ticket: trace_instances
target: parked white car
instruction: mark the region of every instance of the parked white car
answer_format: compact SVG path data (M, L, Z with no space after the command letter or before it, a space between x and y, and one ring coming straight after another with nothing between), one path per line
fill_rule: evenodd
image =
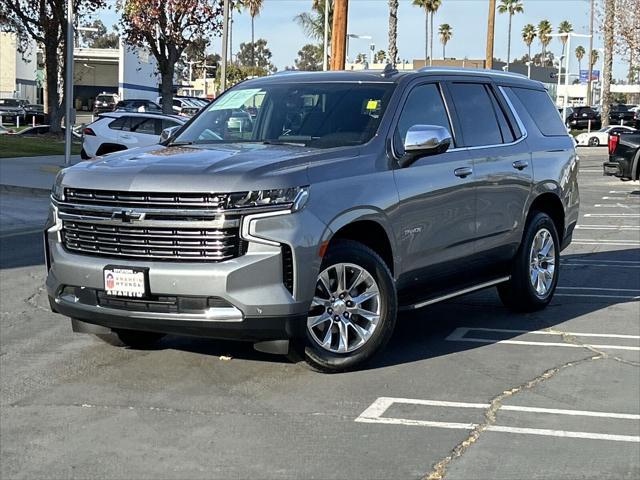
M599 130L588 133L581 133L575 137L577 145L584 146L607 146L609 134L634 133L639 131L629 126L611 125L613 126L604 127Z
M82 131L83 135L83 145L80 158L87 159L113 152L139 147L153 145L159 143L161 134L164 129L184 124L188 120L184 117L155 113L111 112L102 115L95 121L85 126Z

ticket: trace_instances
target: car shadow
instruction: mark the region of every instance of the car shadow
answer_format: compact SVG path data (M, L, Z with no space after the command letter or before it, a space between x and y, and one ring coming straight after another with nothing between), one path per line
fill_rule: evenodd
M502 304L494 287L410 312L402 312L399 316L394 334L384 352L361 369L370 370L419 361L483 347L487 344L445 340L458 327L515 330L519 332L500 332L500 340L508 340L527 332L553 327L572 319L620 304L639 301L631 298L586 298L556 297L546 309L532 313L515 313L507 310ZM611 262L635 261L640 267L640 248L612 251L563 255L561 260L568 265L561 270L560 285L576 282L580 286L615 288L615 287L640 289L640 279L636 268L606 267ZM163 340L159 347L186 351L206 355L278 363L291 362L284 356L265 354L253 350L252 343L170 336ZM586 272L591 264L600 266L591 273ZM603 269L616 279L601 273ZM587 280L581 283L577 280Z

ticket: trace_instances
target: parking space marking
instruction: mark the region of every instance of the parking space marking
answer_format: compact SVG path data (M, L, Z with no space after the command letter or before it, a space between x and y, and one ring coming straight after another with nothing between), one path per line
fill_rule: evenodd
M582 215L587 218L591 217L595 217L616 218L623 218L627 217L634 218L639 218L640 214L630 213L622 213L612 214L606 213L608 214L600 213L590 213Z
M629 200L634 198L632 197L625 197L607 196L603 196L602 199L605 200Z
M635 226L613 225L578 225L574 228L582 230L632 230L632 231L636 230L640 230L640 226Z
M565 259L561 260L561 266L589 267L623 268L640 268L640 261L627 261L605 260L590 260L570 259L564 260Z
M578 238L572 240L570 244L581 245L590 245L613 246L640 246L640 241L626 241L622 240L608 241L604 241L596 239L584 239Z
M409 419L383 416L393 404L404 404L453 408L486 409L491 405L486 403L474 403L387 397L379 397L354 420L359 423L373 423L453 429L471 430L476 428L478 424ZM487 425L486 431L571 438L575 438L640 443L640 436L545 429L516 427L497 425ZM554 415L580 416L631 420L640 420L640 415L623 413L544 408L500 404L497 410L514 411L525 413L540 413Z
M518 340L466 337L467 333L471 331L479 331L497 333L524 334L543 335L554 335L559 336L564 334L576 337L585 337L638 339L638 336L623 336L616 334L582 334L574 332L547 331L543 330L531 331L521 330L499 329L467 327L460 327L456 329L444 339L450 341L491 344L503 344L529 346L541 346L556 347L577 348L590 347L600 349L617 350L640 351L640 347L624 345L610 345L606 344L602 345L590 344L581 345L563 342L542 342ZM594 295L585 295L591 297Z
M632 208L631 206L618 203L614 204L595 204L594 207L597 208L619 208L628 209Z

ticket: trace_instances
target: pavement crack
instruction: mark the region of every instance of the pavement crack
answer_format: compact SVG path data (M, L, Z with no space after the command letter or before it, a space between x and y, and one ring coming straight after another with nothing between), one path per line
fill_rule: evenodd
M523 391L532 389L554 376L563 370L583 363L606 358L603 353L598 353L594 356L590 356L579 360L571 361L547 370L534 378L518 386L506 390L501 393L490 400L489 406L484 413L484 421L473 428L465 439L456 445L450 454L435 464L430 472L423 477L423 480L442 480L445 476L447 471L447 467L455 460L462 456L470 446L474 444L485 430L496 423L496 419L497 413L501 407L504 400Z
M594 345L585 344L579 341L573 336L566 332L561 331L552 329L547 330L551 332L558 333L561 337L564 342L582 347L601 357L605 359L613 360L620 363L633 366L640 367L640 363L625 359L609 353L599 349L593 346Z

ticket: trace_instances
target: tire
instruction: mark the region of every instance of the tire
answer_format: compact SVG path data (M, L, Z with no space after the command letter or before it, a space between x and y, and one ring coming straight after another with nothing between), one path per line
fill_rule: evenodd
M392 274L382 258L369 248L357 242L349 240L338 240L330 246L322 261L314 299L311 305L304 338L293 346L312 369L327 373L332 373L352 370L361 366L384 348L391 337L395 327L397 312L397 295ZM339 284L337 278L339 271L344 271L343 281ZM327 285L332 292L328 292L322 285ZM357 298L363 299L359 304Z
M161 333L132 330L119 329L114 331L114 333L121 345L124 346L136 349L145 350L153 349L156 345L165 335Z
M596 137L590 137L588 141L588 145L591 147L596 147L600 145L599 139Z
M513 261L510 280L498 286L498 293L504 305L511 310L521 312L531 312L540 310L547 306L552 298L558 283L560 259L559 250L560 244L555 224L547 214L542 212L532 212L523 236L523 240ZM542 257L533 254L533 242L545 238L547 233L550 238L553 249L553 253L549 250L548 256ZM540 289L536 289L531 278L534 272L533 267L544 273L538 275L537 284ZM548 275L549 267L553 267L549 284L543 289L541 279L548 280ZM532 257L535 257L536 264L532 266Z
M82 148L80 154L80 156L82 160L88 160L90 158L86 152L84 148Z

